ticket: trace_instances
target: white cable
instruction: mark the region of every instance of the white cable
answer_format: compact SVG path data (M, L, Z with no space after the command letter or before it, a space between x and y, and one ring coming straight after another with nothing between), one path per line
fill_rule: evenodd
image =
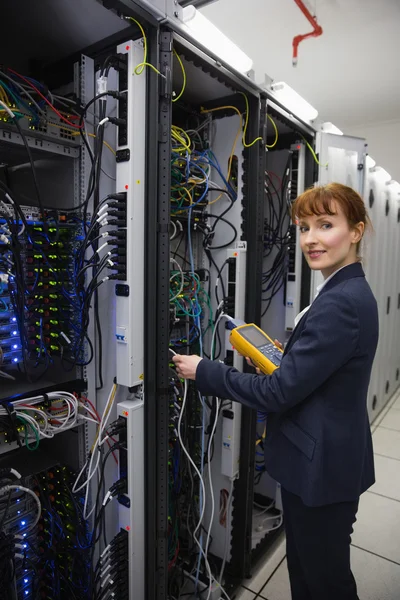
M0 370L0 377L14 381L15 381L16 378L11 375Z
M279 519L278 523L274 526L271 528L266 528L259 532L257 530L252 532L252 537L256 538L256 539L264 537L266 534L280 528L283 522L283 514L281 513L280 515L276 515L273 519Z
M11 110L4 102L0 100L0 105L3 106L3 107L12 119L15 119L15 115Z
M182 269L179 263L172 257L170 257L170 262L173 262L178 267L179 273L177 273L173 274L170 278L170 283L172 279L180 274L181 278L181 283L179 291L171 298L170 298L169 302L171 302L178 298L181 293L182 293L184 285L184 274Z
M174 238L175 239L177 232L177 228L175 223L171 219L170 224L171 225L172 225L174 230L172 236L170 236L170 240L171 242Z
M227 521L226 524L226 532L225 541L224 554L220 572L219 576L219 580L222 584L223 580L223 577L225 569L228 556L229 549L230 531L230 513L233 496L234 483L234 479L232 477L228 498L226 512Z
M210 489L211 503L211 512L207 535L204 555L205 557L205 561L208 562L208 553L211 530L213 524L215 508L215 501L212 478L211 460L211 456L212 440L213 440L218 422L219 414L219 409L221 400L218 398L216 398L216 406L214 423L208 443L207 459L208 469L208 476ZM210 581L209 592L208 590L207 600L209 600L212 590L212 581Z
M34 492L30 489L23 486L15 485L8 485L0 488L0 495L5 494L12 490L22 491L30 495L35 501L37 505L37 514L34 520L28 527L28 531L32 530L37 524L40 518L42 509L39 499Z
M212 480L211 457L212 441L213 440L218 422L220 404L221 400L218 398L216 398L216 406L214 422L208 443L207 457L208 471L208 477L210 489L211 499L211 513L206 541L205 552L206 557L208 553L208 549L210 538L211 530L214 518L215 506L215 500L213 487Z
M182 420L186 405L188 390L188 384L185 378L184 385L184 393L181 410L178 422L178 436L180 444L186 456L193 468L199 478L204 500L205 498L205 488L204 481L200 472L195 463L191 457L184 444L181 433L181 426ZM200 553L204 556L206 568L207 569L210 581L212 582L212 575L210 567L207 558L204 553L203 549L196 535L200 527L204 517L205 507L205 501L204 501L197 525L192 535L195 542L199 549Z

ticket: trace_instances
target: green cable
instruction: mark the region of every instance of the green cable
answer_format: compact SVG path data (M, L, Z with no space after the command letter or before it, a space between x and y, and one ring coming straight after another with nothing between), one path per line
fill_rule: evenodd
M29 421L25 420L22 415L17 415L17 419L21 421L24 425L25 439L25 444L26 448L30 451L34 451L38 449L40 441L40 437L37 431L32 425ZM29 445L28 437L28 427L32 430L34 434L36 439L34 447Z

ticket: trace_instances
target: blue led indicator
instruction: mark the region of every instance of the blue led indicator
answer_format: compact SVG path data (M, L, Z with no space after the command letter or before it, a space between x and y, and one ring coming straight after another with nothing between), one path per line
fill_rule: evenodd
M26 525L26 521L24 520L22 521L21 522L22 527L23 526Z
M14 358L13 361L15 363L19 362L18 361L18 358Z
M24 583L28 583L29 581L29 579L25 578L24 581Z

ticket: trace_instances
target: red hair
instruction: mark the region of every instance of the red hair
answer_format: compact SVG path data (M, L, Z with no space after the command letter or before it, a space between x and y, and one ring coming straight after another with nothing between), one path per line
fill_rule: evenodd
M366 228L372 227L363 199L356 191L349 187L338 183L331 183L324 186L314 187L308 189L296 199L292 207L292 220L295 222L303 217L314 215L319 216L323 214L334 215L333 200L339 205L347 219L350 228L355 227L358 223L363 222Z

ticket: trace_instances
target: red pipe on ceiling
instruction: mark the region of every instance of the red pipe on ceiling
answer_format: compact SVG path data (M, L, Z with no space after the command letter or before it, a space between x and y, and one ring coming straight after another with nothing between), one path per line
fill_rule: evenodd
M323 29L317 22L316 18L312 15L302 0L294 0L297 5L311 24L315 30L307 34L295 36L293 40L293 66L297 66L298 56L298 47L301 42L306 39L312 37L317 37L323 34Z

